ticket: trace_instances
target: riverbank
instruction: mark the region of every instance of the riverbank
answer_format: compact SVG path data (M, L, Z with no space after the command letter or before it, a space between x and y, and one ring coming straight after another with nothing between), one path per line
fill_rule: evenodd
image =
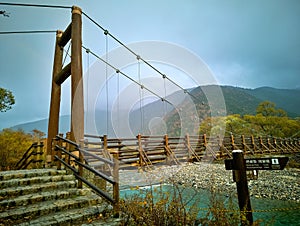
M144 186L160 183L167 183L165 182L177 183L184 186L202 189L211 190L222 193L227 196L236 195L236 185L232 178L232 172L225 170L224 164L194 163L184 163L186 164L171 166L166 166L166 165L158 167L157 166L152 169L145 172L134 170L125 170L120 173L120 183L121 187ZM300 203L300 169L291 168L290 169L267 171L259 171L257 180L250 180L248 183L250 195L257 198L264 198L295 201Z
M232 172L225 170L224 164L211 164L198 163L194 164L188 164L183 167L169 179L174 182L186 186L191 186L195 188L199 188L211 190L211 189L229 196L236 193L236 185L232 178ZM292 168L291 169L263 171L264 170L259 171L257 180L252 180L248 181L248 184L250 195L259 198L265 198L281 200L288 200L295 201L300 203L300 170Z

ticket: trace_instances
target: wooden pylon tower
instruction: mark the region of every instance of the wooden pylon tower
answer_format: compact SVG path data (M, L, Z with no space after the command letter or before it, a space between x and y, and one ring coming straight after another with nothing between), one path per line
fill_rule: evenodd
M84 102L83 91L82 68L82 11L80 7L74 6L72 8L72 21L63 33L63 31L57 31L56 38L55 53L54 58L52 80L52 84L50 108L49 116L48 129L47 156L47 162L52 162L55 154L52 149L51 144L53 139L59 132L60 98L61 100L61 84L71 75L71 112L70 139L78 143L84 138ZM71 43L71 62L63 68L63 47L70 41Z

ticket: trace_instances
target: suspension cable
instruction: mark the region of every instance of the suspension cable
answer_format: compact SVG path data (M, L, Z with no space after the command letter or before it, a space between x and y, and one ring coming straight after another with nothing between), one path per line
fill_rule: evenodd
M114 40L126 49L136 57L138 58L144 63L156 72L162 76L162 77L167 79L176 86L180 89L184 91L184 93L185 93L189 95L195 99L199 99L191 93L186 89L185 89L178 84L151 64L147 61L142 58L141 56L136 53L122 42L117 38L113 35L106 29L94 20L84 12L81 13L86 17L93 23L98 27L104 31L106 35L108 35Z
M90 54L89 56L90 50L88 49L86 50L87 56L87 72L86 87L86 102L85 100L86 106L85 121L85 125L87 125L88 118L89 104L88 106L89 98L89 76L90 60Z
M30 7L48 8L53 8L68 9L72 9L72 7L70 6L53 5L38 4L34 4L20 3L0 3L0 5L15 6Z
M143 112L143 108L142 110L143 104L143 89L140 85L139 89L140 103L140 112L141 122L141 126L140 130L141 129L140 133L142 133L144 128L143 121L144 121ZM138 63L138 80L140 84L142 84L141 81L141 67L140 63L142 62L139 61L139 57L137 57Z
M98 59L109 66L110 67L116 71L116 73L119 73L128 79L142 88L146 90L150 93L163 101L165 101L171 105L174 105L171 102L166 99L145 86L141 84L137 81L132 78L108 62L106 61L96 54L94 52L90 51L91 54ZM83 46L82 47L84 50L88 49L87 47Z
M106 131L108 136L109 118L109 99L108 94L109 96L108 78L108 66L109 65L105 64L105 69L106 85ZM105 43L105 53L106 51L105 57L105 61L108 62L108 37L106 32L104 32L106 38Z
M165 77L163 77L164 85L164 98L168 97L167 96L167 91L166 88L167 90L166 85L166 81ZM164 115L168 114L167 113L167 107L165 103L164 104Z
M119 131L120 114L120 94L119 96L120 92L120 76L118 72L117 75L117 131Z
M71 55L69 53L70 47L71 45L71 41L68 46L68 47L66 51L64 47L63 50L64 50L66 54L64 58L62 66L63 65L64 66L67 56L69 56L71 59ZM87 53L89 52L87 51L86 51Z
M29 31L4 31L0 32L1 35L17 34L36 34L41 33L39 34L44 33L55 33L58 31L54 30L33 30Z

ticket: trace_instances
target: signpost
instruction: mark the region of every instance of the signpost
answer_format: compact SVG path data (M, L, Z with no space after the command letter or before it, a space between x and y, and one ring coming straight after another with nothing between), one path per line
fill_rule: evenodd
M247 171L252 170L283 170L286 165L288 161L288 157L269 157L265 158L250 158L244 159L245 165ZM235 168L233 159L226 159L225 162L225 166L226 170L235 170Z
M253 219L251 206L248 186L247 179L247 171L252 171L251 175L256 180L258 175L258 170L282 170L286 165L288 161L288 157L278 157L256 158L250 158L244 159L243 150L235 150L231 153L233 154L233 159L225 159L225 166L226 170L233 170L233 180L236 182L241 219L241 225L253 225Z

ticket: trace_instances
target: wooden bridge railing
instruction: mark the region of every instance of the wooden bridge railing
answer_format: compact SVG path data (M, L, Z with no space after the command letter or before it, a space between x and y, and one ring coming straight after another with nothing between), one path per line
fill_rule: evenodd
M78 180L78 187L82 189L82 183L84 183L92 189L99 195L109 202L113 204L114 209L115 213L118 213L119 207L119 169L118 162L115 157L112 162L111 160L92 153L80 144L75 143L67 138L63 138L61 135L57 135L55 139L53 140L52 147L56 153L54 157L57 161L57 169L61 169L62 164L68 169L72 171ZM104 171L97 170L97 168L85 161L89 158L97 159L99 165L103 166L108 164L113 169L111 175L106 175ZM95 182L97 178L105 181L111 184L113 188L112 191L112 195L106 191L106 182L104 187L100 188ZM95 175L92 179L90 175ZM85 175L84 171L88 172ZM112 151L111 153L113 156L114 154Z
M43 151L44 143L42 142L34 142L26 151L21 158L16 164L14 168L18 169L16 170L24 169L28 168L29 165L33 165L33 168L39 168L41 167L36 164L42 164L43 160L42 157L44 152Z
M85 145L89 148L86 148L99 156L100 152L103 157L112 159L111 153L117 153L117 157L120 163L120 167L133 166L142 166L147 167L153 164L165 161L166 163L173 164L177 164L182 161L188 161L190 162L204 160L207 158L212 159L217 159L230 158L232 150L238 149L243 150L245 155L268 154L284 154L300 152L300 139L291 139L247 136L227 136L222 138L218 137L207 137L206 134L197 136L188 134L184 137L169 137L168 135L154 136L147 136L139 134L134 138L107 138L107 136L98 136L86 135Z

